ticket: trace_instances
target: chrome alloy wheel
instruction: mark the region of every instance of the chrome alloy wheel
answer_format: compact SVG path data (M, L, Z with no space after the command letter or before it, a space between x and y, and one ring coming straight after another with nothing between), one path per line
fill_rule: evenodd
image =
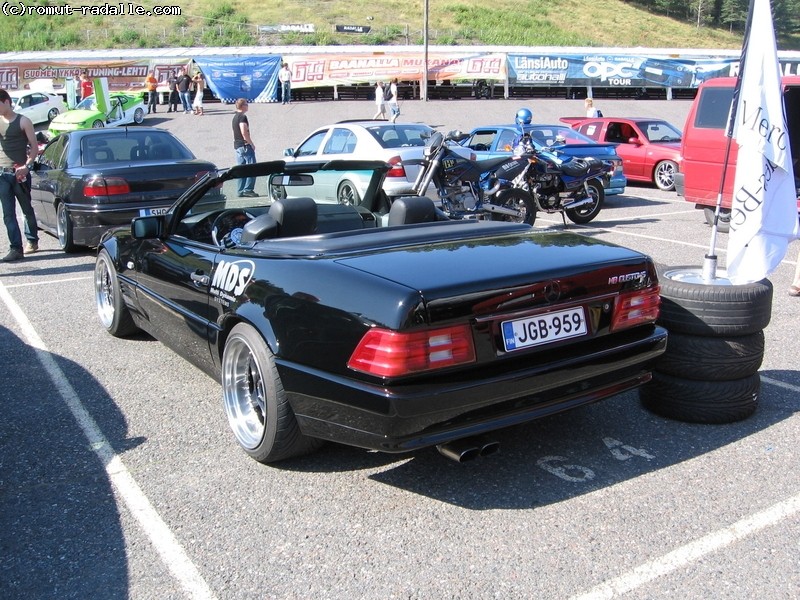
M226 345L222 368L222 381L224 405L230 426L242 448L253 450L260 445L265 434L267 409L267 394L262 369L257 360L254 351L243 336L232 336Z
M98 316L104 328L110 329L114 322L115 311L114 286L113 276L106 261L102 260L97 263L95 270L95 297Z

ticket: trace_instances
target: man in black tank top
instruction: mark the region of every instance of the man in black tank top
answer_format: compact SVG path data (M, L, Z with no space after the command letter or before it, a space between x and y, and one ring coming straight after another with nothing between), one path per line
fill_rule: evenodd
M0 199L2 206L4 223L6 227L10 244L10 252L0 260L8 262L23 259L24 251L33 252L38 250L38 232L35 215L31 203L31 185L30 172L38 152L38 146L32 122L26 117L15 113L12 108L12 100L5 89L0 89ZM28 246L23 250L21 234L16 214L16 205L18 201L25 217L24 228Z
M256 162L255 151L255 145L252 140L250 133L249 124L246 114L248 109L248 104L247 100L243 98L238 98L235 103L236 111L232 120L232 125L235 151L237 164L251 164ZM238 197L257 197L258 195L254 190L255 182L255 178L243 178L238 180Z

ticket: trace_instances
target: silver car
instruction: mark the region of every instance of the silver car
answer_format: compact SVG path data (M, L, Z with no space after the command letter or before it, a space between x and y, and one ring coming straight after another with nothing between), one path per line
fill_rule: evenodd
M306 161L316 162L340 159L359 160L378 160L386 162L391 166L384 180L383 189L390 200L395 197L413 195L412 188L420 168L419 164L408 164L407 160L422 160L424 146L433 129L423 124L413 123L394 123L383 121L360 120L356 121L345 121L319 128L313 132L297 147L284 149L284 159L287 163ZM355 171L351 172L332 171L327 178L321 171L314 174L314 197L329 202L357 205L361 202L370 180L371 173ZM455 147L456 151L474 159L474 154L469 148Z

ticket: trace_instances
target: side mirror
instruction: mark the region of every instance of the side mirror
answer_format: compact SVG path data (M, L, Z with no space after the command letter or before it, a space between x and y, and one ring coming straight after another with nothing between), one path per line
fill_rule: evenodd
M639 138L635 136L628 138L627 142L634 145L639 146L643 145L642 144Z
M295 149L293 148L285 148L283 152L283 156L290 157L292 157L294 155Z
M148 239L160 237L163 230L164 216L146 216L135 218L132 222L131 228L132 234L135 239Z

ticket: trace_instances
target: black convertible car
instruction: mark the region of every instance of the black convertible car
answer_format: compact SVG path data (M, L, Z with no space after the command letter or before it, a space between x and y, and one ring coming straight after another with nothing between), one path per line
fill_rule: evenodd
M327 440L393 453L435 445L447 456L463 461L497 448L482 434L611 396L649 381L652 362L665 350L667 333L655 324L660 301L656 272L649 256L569 232L538 232L523 223L445 219L428 197L399 198L389 207L380 186L389 165L374 161L289 164L279 161L232 167L208 175L187 191L166 214L140 217L107 233L100 242L95 273L96 304L102 325L116 337L144 329L221 382L224 408L237 441L253 459L267 463L311 452ZM305 195L317 175L330 170L355 171L372 177L360 205L319 203ZM240 197L238 193L252 177L258 197Z

